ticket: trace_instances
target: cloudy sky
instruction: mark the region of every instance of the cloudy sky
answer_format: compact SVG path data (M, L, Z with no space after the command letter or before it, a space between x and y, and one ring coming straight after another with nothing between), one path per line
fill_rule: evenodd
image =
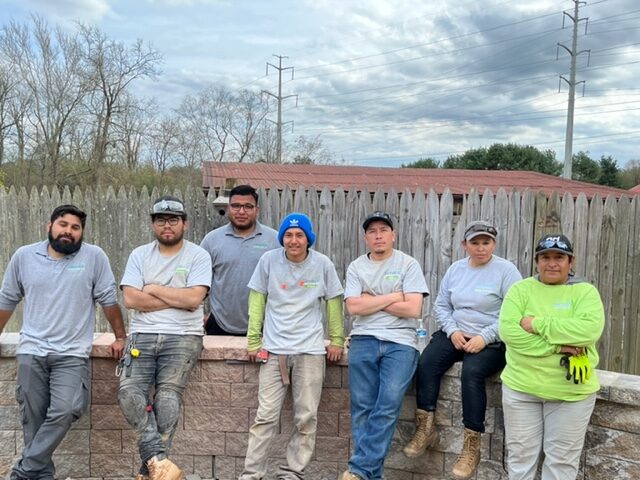
M498 142L526 144L555 150L559 160L563 159L569 85L559 77L569 78L570 55L558 43L571 49L572 20L563 10L573 15L573 0L439 0L104 0L0 0L0 22L25 21L35 12L53 24L68 25L77 20L98 26L112 38L129 43L140 37L165 55L161 76L138 87L144 95L156 97L165 109L176 107L182 97L215 82L231 89L269 90L277 94L277 70L270 67L265 76L266 62L277 65L281 54L283 67L294 67L283 74L282 96L298 95L283 101L284 120L295 124L285 137L290 140L299 135L319 136L335 158L355 165L398 166L426 156L444 160L447 156ZM577 66L577 86L573 151L587 150L593 158L611 154L622 167L630 159L640 159L640 60L640 4L635 0L594 0L580 6Z

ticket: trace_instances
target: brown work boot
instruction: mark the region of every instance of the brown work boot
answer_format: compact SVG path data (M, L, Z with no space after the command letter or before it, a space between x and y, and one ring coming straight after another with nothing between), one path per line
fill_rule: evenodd
M406 456L410 458L414 458L420 456L426 449L436 445L438 438L438 434L435 425L435 412L430 412L419 409L417 409L415 415L416 430L414 436L404 448L403 451Z
M466 428L464 430L464 435L463 448L452 470L452 475L455 480L468 480L475 472L480 460L480 433Z
M182 480L184 477L182 472L177 465L167 458L160 460L155 456L147 461L147 466L149 470L149 480Z
M358 475L353 473L348 470L345 470L339 478L339 480L364 480Z

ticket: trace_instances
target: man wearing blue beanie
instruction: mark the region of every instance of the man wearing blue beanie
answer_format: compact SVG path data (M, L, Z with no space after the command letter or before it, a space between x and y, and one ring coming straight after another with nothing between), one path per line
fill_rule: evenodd
M284 246L283 239L287 230L291 228L298 228L302 230L306 236L308 242L308 246L311 247L315 242L316 236L313 230L312 222L306 214L298 213L292 213L284 218L279 229L278 236L279 243Z
M328 257L310 248L314 243L316 238L311 221L305 214L293 213L284 218L278 232L278 240L283 247L265 252L260 259L249 283L249 322L247 338L249 360L255 361L259 352L263 363L260 368L258 401L259 405L254 422L250 430L245 465L239 480L259 480L267 477L267 464L269 448L278 432L280 412L290 383L293 390L294 430L287 447L286 465L281 465L276 473L278 479L296 480L302 478L314 452L317 426L317 414L324 378L326 359L334 363L341 358L344 341L342 286L333 264ZM325 347L323 321L326 315L330 345Z

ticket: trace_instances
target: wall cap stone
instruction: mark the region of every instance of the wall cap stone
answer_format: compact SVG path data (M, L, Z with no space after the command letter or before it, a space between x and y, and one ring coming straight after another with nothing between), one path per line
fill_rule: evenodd
M598 398L617 403L636 406L640 403L640 376L626 374L601 370L597 370L597 374L602 387L598 393ZM204 336L203 341L204 347L201 356L201 360L208 360L227 361L231 363L248 361L246 350L246 338L231 336ZM108 347L114 340L114 335L110 333L95 333L91 357L96 358L109 358ZM17 345L19 340L19 333L13 332L0 333L0 357L15 357ZM346 351L338 365L349 365Z

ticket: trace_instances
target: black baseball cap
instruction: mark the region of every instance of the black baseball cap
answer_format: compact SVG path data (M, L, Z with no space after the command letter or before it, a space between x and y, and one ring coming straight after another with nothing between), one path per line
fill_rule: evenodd
M570 256L574 256L572 244L566 236L562 234L549 234L543 236L538 242L535 249L535 255L550 251L554 251L566 254Z
M381 221L385 223L393 230L394 228L393 222L391 216L387 213L380 211L374 211L366 217L363 223L363 229L366 231L368 227L372 222L377 221Z

